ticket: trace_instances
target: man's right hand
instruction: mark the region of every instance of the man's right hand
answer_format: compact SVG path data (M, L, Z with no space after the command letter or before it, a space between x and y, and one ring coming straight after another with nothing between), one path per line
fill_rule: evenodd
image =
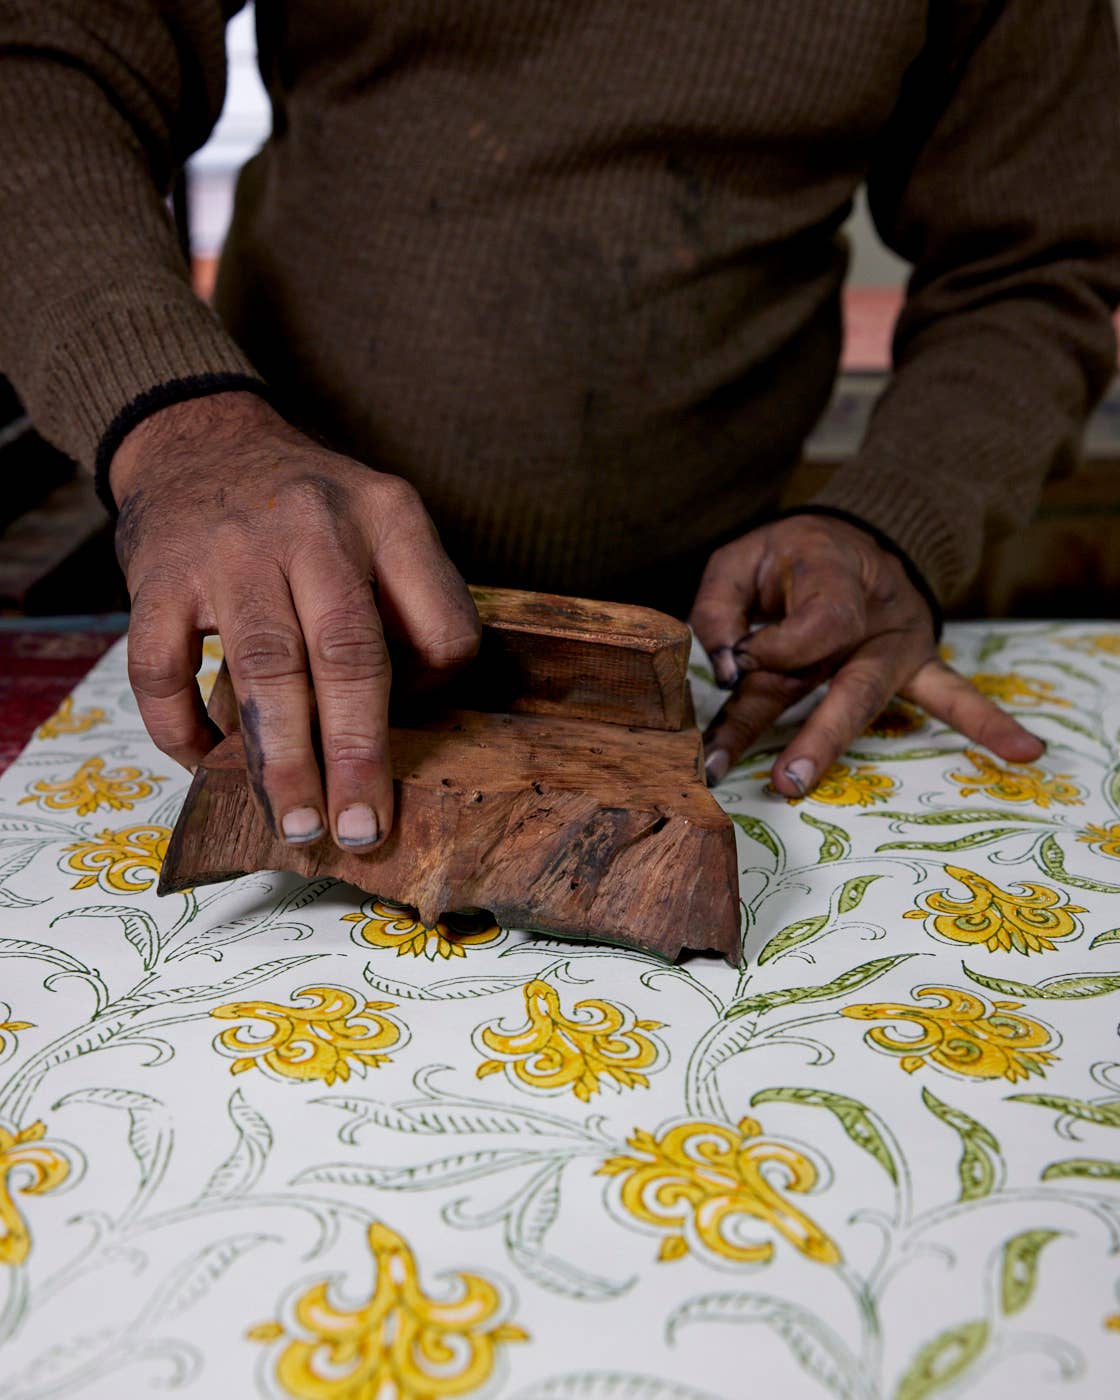
M394 813L387 745L390 663L385 634L405 645L421 674L439 676L467 662L477 651L481 627L468 590L447 556L416 492L408 483L330 452L297 432L254 394L228 392L175 405L149 416L126 437L111 462L110 487L121 511L115 540L132 599L128 673L147 730L160 750L190 769L218 742L195 681L204 634L220 634L240 709L247 764L254 792L269 825L290 844L308 844L330 831L341 848L369 851L389 833ZM322 773L312 739L311 684L321 737Z

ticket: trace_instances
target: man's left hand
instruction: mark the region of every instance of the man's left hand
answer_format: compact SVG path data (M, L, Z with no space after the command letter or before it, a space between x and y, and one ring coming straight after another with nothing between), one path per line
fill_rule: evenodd
M711 658L717 682L733 693L704 736L709 783L717 784L781 713L823 682L829 682L825 696L773 764L773 789L787 797L805 796L897 694L1009 762L1033 762L1046 750L1043 743L939 658L930 608L897 558L857 526L829 516L793 515L751 531L714 552L704 573L689 621Z

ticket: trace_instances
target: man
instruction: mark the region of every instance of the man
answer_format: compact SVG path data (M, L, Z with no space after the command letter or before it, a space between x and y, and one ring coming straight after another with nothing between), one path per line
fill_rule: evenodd
M165 752L191 766L213 742L193 680L204 632L223 636L261 799L286 840L371 849L392 825L385 738L392 642L399 669L438 674L472 654L478 627L462 577L685 608L699 579L691 619L731 700L706 739L713 782L787 704L826 677L828 694L773 767L779 793L805 793L896 690L1009 761L1033 761L1043 746L936 658L935 608L969 583L987 535L1026 518L1047 471L1073 461L1080 427L1116 365L1110 312L1120 298L1120 67L1108 0L573 0L260 0L261 67L275 108L273 136L243 173L216 299L222 322L192 296L163 200L172 172L205 140L223 101L223 28L237 0L0 0L0 121L3 127L0 358L43 433L99 472L133 599L129 670L147 729ZM866 179L880 234L917 269L896 338L896 371L863 447L805 513L766 522L837 372L843 225L853 192ZM310 739L309 684L313 681L322 737L322 774Z

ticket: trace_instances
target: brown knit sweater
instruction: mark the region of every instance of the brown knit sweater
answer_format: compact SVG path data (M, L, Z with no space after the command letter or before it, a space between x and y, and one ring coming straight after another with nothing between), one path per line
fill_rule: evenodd
M273 137L243 173L217 294L221 320L193 297L163 200L173 170L206 139L223 103L226 0L0 0L0 359L45 435L86 463L106 462L128 427L157 406L220 387L263 381L288 415L351 454L415 482L461 568L471 579L665 601L658 582L689 579L709 546L741 531L775 500L835 379L846 252L838 234L857 186L866 179L881 236L917 268L897 335L895 375L858 456L837 473L819 502L867 520L904 549L944 599L961 590L976 569L985 534L1025 519L1048 470L1072 460L1083 420L1116 364L1109 310L1120 298L1120 66L1108 0L306 0L259 0L260 63L275 109Z

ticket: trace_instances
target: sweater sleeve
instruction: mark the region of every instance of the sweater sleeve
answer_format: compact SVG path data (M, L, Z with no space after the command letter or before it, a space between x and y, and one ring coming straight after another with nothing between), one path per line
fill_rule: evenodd
M1111 312L1120 299L1120 64L1110 0L955 0L937 8L924 55L906 75L902 96L869 177L872 214L884 242L914 265L907 298L894 335L894 373L874 413L861 449L814 498L815 504L858 516L891 538L916 564L941 600L950 601L967 587L978 570L985 541L1027 522L1048 473L1073 467L1085 421L1117 367Z
M207 138L220 113L225 90L225 26L239 0L0 0L0 207L0 361L42 435L89 467L112 452L129 427L157 406L221 387L255 387L260 381L210 309L195 296L165 200L175 171Z

